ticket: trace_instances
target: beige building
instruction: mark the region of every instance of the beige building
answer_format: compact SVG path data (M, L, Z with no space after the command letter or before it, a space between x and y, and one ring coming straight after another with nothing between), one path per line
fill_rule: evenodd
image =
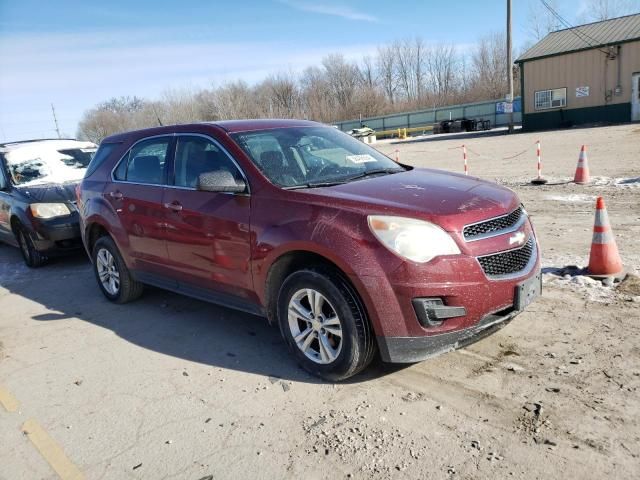
M553 32L532 47L516 60L521 69L522 114L523 128L529 130L564 127L588 123L617 123L633 121L640 121L640 13Z

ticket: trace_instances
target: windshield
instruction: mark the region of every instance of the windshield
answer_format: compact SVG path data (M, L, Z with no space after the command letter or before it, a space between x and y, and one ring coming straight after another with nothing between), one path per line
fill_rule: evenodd
M333 128L323 127L295 127L236 133L231 136L272 183L285 188L296 188L322 186L350 182L370 175L395 173L406 169L381 153L359 141Z
M88 165L96 151L95 144L88 142L64 141L56 141L54 142L41 142L25 145L11 150L5 154L8 170L14 184L21 186L78 181L82 179Z

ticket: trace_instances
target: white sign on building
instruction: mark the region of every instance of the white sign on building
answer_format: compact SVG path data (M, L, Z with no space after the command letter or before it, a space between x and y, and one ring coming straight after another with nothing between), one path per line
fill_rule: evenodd
M589 86L582 86L576 88L576 98L587 97L589 96Z

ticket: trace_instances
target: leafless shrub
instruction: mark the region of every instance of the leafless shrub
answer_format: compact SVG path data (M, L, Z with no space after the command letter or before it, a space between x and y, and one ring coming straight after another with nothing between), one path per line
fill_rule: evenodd
M507 90L505 35L497 33L481 38L470 52L460 51L452 44L428 44L419 38L400 40L385 46L380 46L374 56L365 56L358 62L347 60L342 54L332 54L325 57L319 65L309 67L300 73L289 72L276 72L254 85L239 80L208 88L190 88L165 90L156 101L130 97L113 98L86 111L78 126L78 136L97 142L111 134L132 129L179 123L245 118L288 117L310 119L327 123L343 120L473 101L503 98Z

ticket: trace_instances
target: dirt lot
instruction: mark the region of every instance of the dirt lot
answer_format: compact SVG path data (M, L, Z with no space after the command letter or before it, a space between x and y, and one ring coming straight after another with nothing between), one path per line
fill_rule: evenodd
M54 467L64 479L80 473L88 479L161 478L415 478L638 478L640 471L640 288L629 279L621 286L605 286L582 277L553 275L563 266L587 264L596 195L604 195L623 260L631 272L640 270L640 125L501 136L451 136L377 144L387 154L399 149L402 162L462 171L461 143L468 145L471 174L501 182L518 192L534 220L544 253L545 295L499 333L466 349L412 366L391 368L378 363L348 384L321 383L295 367L278 333L261 319L150 288L142 299L128 306L115 306L104 300L82 254L31 272L23 266L16 249L0 245L0 404L0 479L56 478ZM566 182L572 177L582 143L588 144L593 186L578 186ZM547 186L535 187L526 183L535 176L535 141L541 139Z

